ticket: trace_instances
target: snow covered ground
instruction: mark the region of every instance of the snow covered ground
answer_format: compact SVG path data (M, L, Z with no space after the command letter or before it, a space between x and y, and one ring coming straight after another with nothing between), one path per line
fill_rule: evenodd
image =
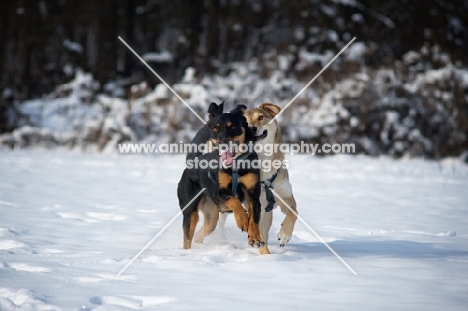
M247 245L246 235L237 229L232 218L227 221L227 240L219 240L215 234L189 251L182 250L181 218L176 222L118 278L117 273L179 210L176 195L176 186L184 165L184 156L131 156L84 154L42 151L0 152L0 310L350 310L375 309L390 310L467 310L468 303L468 167L457 160L434 161L338 156L323 158L307 156L290 156L290 174L300 214L359 275L354 276L298 221L291 243L280 249L274 240L283 216L276 210L270 239L272 255L261 256Z

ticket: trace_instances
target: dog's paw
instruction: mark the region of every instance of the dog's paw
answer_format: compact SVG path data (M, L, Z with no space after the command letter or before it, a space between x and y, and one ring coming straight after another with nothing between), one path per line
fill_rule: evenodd
M203 243L205 236L199 233L197 234L196 234L193 241L198 244L199 244Z
M265 247L265 242L259 238L255 239L256 238L251 238L249 234L248 239L249 245L252 247L262 248Z
M264 248L266 244L264 241L261 240L257 242L256 247L259 248Z
M277 236L278 238L278 242L281 248L282 247L283 247L288 243L292 236L291 234L287 234L283 229L282 227L281 229Z
M263 246L265 247L259 248L259 251L260 255L264 255L271 254L269 250L267 245Z

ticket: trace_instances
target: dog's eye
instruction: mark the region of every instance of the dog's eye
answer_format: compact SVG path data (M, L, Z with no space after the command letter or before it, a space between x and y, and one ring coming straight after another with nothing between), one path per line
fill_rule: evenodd
M217 126L213 128L213 132L217 133L217 131L218 133L220 129L219 126Z
M262 121L264 119L263 115L260 115L258 118L259 121Z

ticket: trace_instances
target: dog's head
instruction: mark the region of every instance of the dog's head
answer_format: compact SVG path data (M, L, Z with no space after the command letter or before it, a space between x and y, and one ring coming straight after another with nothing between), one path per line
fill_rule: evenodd
M240 105L228 113L223 113L223 108L212 103L209 109L209 118L208 125L210 132L211 141L214 146L218 146L222 162L226 168L232 165L234 159L241 154L240 148L234 148L234 146L246 143L250 140L252 140L253 134L249 127L246 119L243 115L246 109L246 106ZM221 149L220 145L223 145Z
M246 111L244 114L247 120L249 126L254 132L256 136L256 140L262 143L274 143L280 141L280 132L279 127L275 119L270 125L269 122L282 110L279 106L269 103L264 103L256 108Z

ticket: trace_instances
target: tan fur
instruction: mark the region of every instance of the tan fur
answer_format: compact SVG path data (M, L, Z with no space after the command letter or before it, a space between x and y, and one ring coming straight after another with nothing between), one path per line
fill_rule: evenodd
M259 108L264 110L271 114L273 117L277 115L281 110L282 109L278 106L270 103L263 103Z
M240 181L247 189L251 189L254 188L258 181L258 180L257 176L253 173L249 173L240 177Z
M268 239L268 233L270 227L271 227L273 216L272 218L273 214L272 212L265 213L263 209L262 211L261 218L260 220L263 226L260 226L260 224L259 224L260 234L262 239L265 243L264 247L260 249L260 253L261 255L270 254L267 243ZM266 204L266 202L262 202L262 204Z
M259 134L265 129L269 131L266 139L268 143L281 144L281 130L275 119L271 124L267 124L282 110L279 106L269 103L264 103L258 107L247 111L244 114L249 125L257 127ZM296 204L290 183L287 169L281 167L273 184L273 188L293 210L297 213ZM279 243L282 245L286 244L291 238L297 217L280 200L276 198L275 206L280 206L282 211L285 215L282 226L278 234ZM260 221L260 227L262 238L267 244L269 231L272 221L272 212L266 213L264 210L267 203L264 189L262 188L261 200L262 208L262 213ZM258 154L260 159L277 160L284 161L284 154L278 150L270 156ZM260 179L265 180L275 173L273 169L269 172L261 170ZM259 251L262 254L269 254L268 247L265 247Z
M244 202L248 210L249 221L248 234L248 241L250 245L256 244L257 243L262 240L260 232L259 224L254 221L253 216L254 212L253 211L253 206L252 201L249 199Z
M205 237L210 234L215 230L219 217L219 213L216 205L210 198L205 196L200 201L198 205L198 209L203 213L204 219L203 227L196 233L194 241L196 243L202 243Z
M232 197L225 203L226 207L230 210L233 211L237 226L243 231L247 231L249 227L249 220L248 216L239 199Z
M198 211L194 211L196 212L192 213L190 223L189 235L187 239L184 238L183 248L186 249L190 249L191 247L191 241L192 241L199 218Z
M220 172L218 176L219 176L219 184L220 188L228 188L228 186L232 181L232 176L226 173L222 172Z
M280 107L269 103L265 103L260 106L247 111L244 114L249 125L250 126L254 126L260 129L265 128L274 128L275 131L274 136L274 143L277 144L281 143L281 130L278 125L276 120L270 125L268 124L276 115L281 109ZM284 160L284 154L279 151L275 153L269 158L272 160ZM268 136L272 135L268 132ZM262 117L262 120L259 119Z

